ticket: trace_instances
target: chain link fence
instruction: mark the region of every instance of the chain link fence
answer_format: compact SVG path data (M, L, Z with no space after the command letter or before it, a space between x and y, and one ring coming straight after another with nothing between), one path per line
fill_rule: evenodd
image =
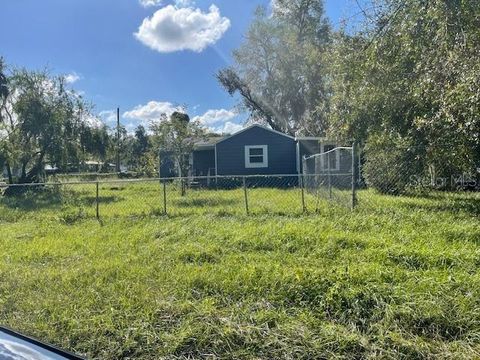
M354 208L356 205L356 194L357 180L355 176L355 160L354 147L338 147L328 151L303 158L302 164L304 187L308 194L315 198L316 208L320 207L324 201L328 201L332 206L337 205Z
M432 151L424 146L416 146L398 145L396 146L379 146L372 148L367 147L363 153L355 155L355 189L355 198L359 210L371 213L386 212L393 212L403 208L411 212L422 211L451 211L455 212L462 211L476 216L480 215L480 163L462 153L460 149L439 149Z
M307 204L313 204L314 200L305 194L299 175L281 175L277 176L245 176L193 178L109 180L96 181L14 185L0 185L0 190L4 193L0 200L0 221L17 218L21 214L38 211L58 217L67 222L72 222L80 218L90 218L95 217L100 219L130 216L138 216L165 215L176 216L198 214L232 215L247 214L251 215L270 214L299 215L307 210Z
M294 216L316 213L322 216L339 216L351 213L352 207L357 212L375 212L394 211L400 207L415 211L433 205L436 209L465 210L480 216L480 172L458 174L437 164L435 168L419 166L420 159L407 157L405 162L396 161L383 164L379 162L367 163L356 152L354 147L342 147L320 154L304 158L302 162L302 174L297 175L239 176L223 176L163 179L117 179L93 178L89 181L76 181L66 178L56 182L18 185L0 184L0 222L15 221L23 216L35 215L50 216L70 224L80 219L94 218L103 219L133 216L181 216L197 214L204 215L254 215L273 214Z

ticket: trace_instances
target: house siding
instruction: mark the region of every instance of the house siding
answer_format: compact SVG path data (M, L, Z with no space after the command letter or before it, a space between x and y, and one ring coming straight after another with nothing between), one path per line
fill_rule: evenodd
M217 175L260 175L283 174L297 174L297 158L296 142L294 139L258 126L254 126L246 130L216 144L217 158ZM268 145L268 167L264 168L246 168L245 163L245 146Z
M214 149L210 150L198 150L193 152L193 176L202 176L215 175L215 153ZM211 169L210 173L210 175L208 171Z

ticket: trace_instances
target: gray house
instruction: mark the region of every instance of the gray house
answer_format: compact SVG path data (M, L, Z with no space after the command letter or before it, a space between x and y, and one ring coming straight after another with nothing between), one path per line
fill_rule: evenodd
M323 138L309 137L293 137L260 125L254 124L230 136L213 138L196 143L194 150L190 157L190 177L238 176L251 175L295 175L302 173L302 158L328 151L336 147L336 143ZM342 166L342 158L336 154L329 158L329 164L322 162L320 166L325 167L329 166L332 171L340 171ZM168 160L168 156L164 156L165 160L160 171L161 178L174 177L173 163Z

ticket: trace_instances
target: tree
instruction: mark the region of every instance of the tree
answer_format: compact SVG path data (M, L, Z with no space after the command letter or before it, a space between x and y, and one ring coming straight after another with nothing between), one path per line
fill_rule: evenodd
M135 133L133 148L133 155L136 157L141 157L148 152L150 147L148 135L147 136L146 129L141 125L139 125L136 130Z
M12 126L12 118L9 110L7 106L7 101L10 95L9 82L6 73L6 67L3 58L0 57L0 171L5 167L7 171L9 183L13 183L13 175L11 169L9 155L9 146L8 139L12 134L8 131L9 125ZM9 122L7 125L7 121Z
M158 159L158 155L153 149L151 136L147 132L144 126L139 125L132 136L132 134L127 134L124 142L123 149L125 149L124 158L129 166L130 169L134 171L139 175L144 176L151 177L156 175L158 163L156 160Z
M174 163L179 177L184 177L188 176L189 170L189 159L190 155L194 149L194 145L197 140L204 137L205 133L198 123L190 121L189 117L186 113L178 112L174 112L168 119L165 113L158 122L152 123L150 127L158 144L159 144L161 153L170 156ZM182 181L181 191L183 196L185 193L185 183Z
M418 157L418 153L422 150L409 138L403 138L398 136L398 134L378 134L369 136L364 151L366 159L363 170L363 176L368 186L377 190L384 194L399 195L409 190L409 185L414 185L413 179L421 173L424 167L424 157Z
M83 159L86 160L91 156L95 157L103 163L107 163L107 157L111 148L113 148L114 142L112 138L109 134L109 130L106 125L96 126L90 126L86 123L82 123L80 131L80 143L83 155Z
M7 99L9 94L8 81L7 77L5 73L5 66L3 58L0 57L0 104L2 107L5 106L6 99ZM3 122L3 118L0 118L0 122Z
M329 30L329 26L324 13L324 5L323 1L315 0L272 0L273 15L295 29L294 32L296 35L299 42L308 41L314 41L320 46L328 40Z
M251 113L251 121L266 123L274 129L293 135L298 134L322 135L326 129L329 91L326 86L324 66L324 55L328 45L330 30L324 12L322 0L276 0L272 16L268 16L265 9L261 8L257 10L256 16L247 33L245 43L234 52L235 65L222 70L217 74L217 78L230 95L239 94L241 98L241 106Z
M17 182L21 183L38 182L42 180L45 164L50 163L55 164L64 170L73 163L78 164L81 155L80 136L82 120L81 113L89 107L72 91L66 88L63 77L51 77L47 71L28 71L24 69L15 69L7 76L2 70L2 98L0 112L0 124L2 156L8 173L10 183ZM18 173L14 175L12 169L16 169Z
M434 176L447 176L472 171L480 160L480 69L477 59L480 50L480 33L477 28L480 9L476 0L452 1L385 0L373 2L374 15L368 17L370 26L362 33L351 34L341 33L336 36L330 55L332 87L331 110L331 132L345 138L354 137L361 143L369 142L368 138L383 134L387 139L396 138L410 139L417 152L417 157L425 159L427 171Z

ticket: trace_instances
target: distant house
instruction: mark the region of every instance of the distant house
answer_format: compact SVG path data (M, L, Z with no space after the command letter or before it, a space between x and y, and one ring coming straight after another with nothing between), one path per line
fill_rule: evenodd
M293 137L260 125L254 124L230 136L212 138L195 143L194 150L190 156L190 166L189 177L201 177L259 175L295 175L302 172L302 158L329 151L336 147L336 143L323 138L315 137ZM160 171L161 178L169 178L177 176L173 162L169 157L169 153L165 152L160 155L163 158ZM331 171L340 171L344 162L338 153L329 158L329 164L321 162L320 166L325 167L330 166ZM351 160L344 166L351 166Z
M114 172L116 167L116 165L111 163L105 163L100 161L90 160L89 161L85 161L82 165L82 171L84 171L90 173L96 173L104 171L110 172Z
M58 173L59 169L58 167L53 165L47 164L44 168L45 174L50 175L52 175Z

